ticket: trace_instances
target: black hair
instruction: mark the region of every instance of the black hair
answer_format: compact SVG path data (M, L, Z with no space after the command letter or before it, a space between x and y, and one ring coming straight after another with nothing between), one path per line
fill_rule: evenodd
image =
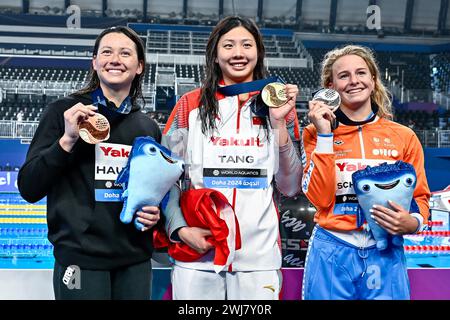
M220 80L222 79L223 75L219 65L216 61L217 55L217 46L220 38L231 30L237 27L243 27L252 34L256 42L257 54L257 62L253 72L254 80L263 79L266 75L266 70L264 66L265 49L262 36L255 22L249 19L236 16L230 16L221 20L213 30L208 40L206 48L206 58L205 77L202 83L200 100L201 104L199 114L202 125L202 131L204 134L208 131L216 129L215 122L218 112L218 103L215 95Z
M138 61L142 63L142 67L143 69L141 73L136 75L132 82L129 94L131 101L133 105L139 100L145 103L142 91L142 80L145 74L146 63L145 54L145 48L143 42L139 36L135 31L128 27L124 26L116 26L104 30L100 33L96 39L93 50L93 59L97 56L100 43L103 37L108 34L113 33L120 33L126 36L135 43L137 53L138 57ZM82 94L89 93L97 89L100 85L100 81L96 72L91 65L89 76L89 81L87 85L75 93Z

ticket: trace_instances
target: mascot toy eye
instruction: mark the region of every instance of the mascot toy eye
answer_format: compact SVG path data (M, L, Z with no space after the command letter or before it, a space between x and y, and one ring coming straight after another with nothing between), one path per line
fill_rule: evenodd
M415 184L415 178L409 177L408 177L404 180L405 186L410 187L414 182Z
M147 154L152 155L156 155L157 149L153 146L147 146L146 150L147 149L148 150Z

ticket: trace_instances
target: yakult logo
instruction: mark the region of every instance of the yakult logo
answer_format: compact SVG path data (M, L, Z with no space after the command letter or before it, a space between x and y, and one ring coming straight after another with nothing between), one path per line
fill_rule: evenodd
M130 151L127 150L123 148L116 149L111 147L105 147L101 146L100 148L104 155L104 156L117 157L124 157L128 158L129 156Z
M342 162L344 163L336 163L336 165L338 168L340 172L345 172L343 171L352 172L365 169L367 166L368 165L361 163L357 163L353 164L346 162Z
M211 140L214 146L248 146L252 147L254 146L259 147L263 147L264 145L260 140L259 138L238 138L230 137L229 139L225 138L217 137L211 137Z

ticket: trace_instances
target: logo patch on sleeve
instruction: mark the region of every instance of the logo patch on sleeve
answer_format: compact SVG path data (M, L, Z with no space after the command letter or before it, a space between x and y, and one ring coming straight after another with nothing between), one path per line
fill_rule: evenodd
M253 125L263 125L263 119L259 117L253 117L252 120Z

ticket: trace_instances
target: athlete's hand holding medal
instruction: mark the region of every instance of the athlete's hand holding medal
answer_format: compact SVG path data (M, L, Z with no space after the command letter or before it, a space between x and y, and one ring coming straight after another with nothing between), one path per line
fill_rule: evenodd
M285 84L282 79L276 76L271 76L273 77L247 82L239 83L218 88L219 92L226 96L232 96L255 91L260 91L260 95L253 105L252 110L257 116L264 117L269 116L272 129L278 130L279 142L280 146L287 144L289 139L288 135L285 118L292 109L295 108L296 99L298 92L298 86L291 84ZM260 103L257 101L263 101Z
M284 119L291 109L295 107L296 98L298 93L298 86L291 84L285 84L281 82L273 82L268 84L262 89L261 93L261 97L263 101L269 108L269 113L272 120L280 121Z
M285 86L283 83L279 82L274 82L266 85L263 89L261 93L261 95L262 99L267 106L273 108L278 108L285 104L287 104L286 103L288 99L286 95Z
M82 139L86 142L92 144L96 144L100 142L105 141L109 138L110 129L110 125L106 117L99 113L95 113L94 115L79 123L79 134Z
M310 120L315 126L317 129L318 133L325 134L331 133L335 129L337 128L338 124L335 113L334 113L339 107L341 103L341 99L339 93L332 89L321 89L313 95L312 101L309 101L309 111L308 116Z
M86 143L95 144L108 139L109 138L110 126L108 120L103 115L96 113L97 107L93 105L83 105L82 103L78 103L64 112L65 131L63 136L60 140L60 145L65 151L70 152L80 136Z

